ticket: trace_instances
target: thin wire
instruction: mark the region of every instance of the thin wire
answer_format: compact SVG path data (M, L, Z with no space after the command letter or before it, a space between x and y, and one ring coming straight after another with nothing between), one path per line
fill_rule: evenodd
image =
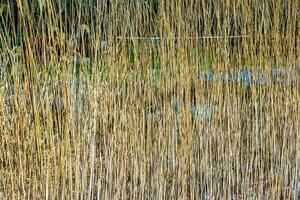
M251 36L247 35L243 35L235 36L230 35L228 36L208 36L190 37L191 36L185 37L161 37L157 36L141 37L134 36L130 37L131 36L121 37L117 37L117 39L134 40L171 40L190 39L188 40L194 39L198 40L213 39L226 39L243 38L248 38Z

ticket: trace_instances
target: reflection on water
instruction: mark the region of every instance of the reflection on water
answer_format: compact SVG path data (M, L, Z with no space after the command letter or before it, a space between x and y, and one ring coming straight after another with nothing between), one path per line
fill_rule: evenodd
M229 81L234 81L240 84L246 84L247 87L251 87L251 85L255 85L259 86L262 85L267 86L272 83L273 84L279 84L283 86L289 86L298 87L298 81L296 68L288 67L290 68L285 68L282 66L276 67L269 71L260 69L245 69L239 70L233 71L235 70L229 70L228 72L224 72L204 71L197 74L197 79L201 81L211 81L218 80Z
M228 84L238 84L241 86L245 86L250 89L252 87L267 87L279 85L281 89L282 88L287 88L298 89L298 84L299 82L297 73L296 68L285 68L281 66L279 67L275 67L269 71L264 71L260 69L244 69L236 71L221 72L205 71L198 74L197 79L203 83L208 83L216 81L221 81L226 84L226 80ZM237 114L238 105L232 105L230 109L224 109L220 110L217 102L211 103L213 102L206 101L206 103L198 103L187 106L186 103L175 100L171 103L173 111L176 115L180 115L185 110L189 107L189 111L191 115L192 119L198 118L203 119L210 121L213 113L218 113L218 116L225 117L227 116L229 111L233 115ZM155 111L152 116L158 117L160 113ZM265 119L261 119L262 123Z

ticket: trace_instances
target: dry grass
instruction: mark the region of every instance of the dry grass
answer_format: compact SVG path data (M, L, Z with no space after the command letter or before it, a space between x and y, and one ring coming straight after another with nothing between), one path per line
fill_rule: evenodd
M117 0L63 1L5 1L0 3L0 150L0 199L224 199L299 199L300 157L299 103L300 7L298 0L273 0L257 1L247 0L213 1L180 0L176 1L121 1ZM205 71L226 72L248 68L264 70L271 77L273 67L282 65L284 69L295 69L290 73L285 71L284 80L296 80L291 84L273 83L269 77L266 87L255 82L250 87L233 81L199 79L198 75ZM203 36L247 35L250 37L235 39L228 38L199 40L184 38ZM165 39L159 40L132 40L118 37L157 36ZM197 109L196 115L191 115L191 109L195 105Z

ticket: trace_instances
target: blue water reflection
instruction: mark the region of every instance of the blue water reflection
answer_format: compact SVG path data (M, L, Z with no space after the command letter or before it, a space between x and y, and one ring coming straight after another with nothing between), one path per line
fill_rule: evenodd
M260 86L267 87L278 84L283 87L288 87L294 89L298 88L298 79L296 70L285 68L281 66L279 67L275 67L269 71L264 71L260 69L244 69L235 71L223 72L219 72L207 71L200 74L197 79L205 83L209 83L215 81L222 81L229 84L231 83L235 84L239 84L241 86L245 85L247 88ZM213 113L217 113L222 112L220 116L226 116L228 111L226 110L218 111L218 106L208 102L206 103L199 103L195 105L190 105L189 111L193 119L197 117L204 118L210 120ZM178 114L187 108L185 104L181 102L175 100L172 104L173 110ZM233 107L230 112L235 113L237 112L237 107Z
M208 81L208 82L217 80L228 81L228 83L233 82L239 83L241 85L246 85L247 87L251 87L251 85L264 86L268 86L270 83L275 84L279 84L282 86L286 85L297 86L298 81L295 75L296 74L295 70L287 69L282 66L278 67L275 67L271 70L269 72L261 69L253 69L230 70L227 72L220 72L208 71L199 73L197 79L203 81Z

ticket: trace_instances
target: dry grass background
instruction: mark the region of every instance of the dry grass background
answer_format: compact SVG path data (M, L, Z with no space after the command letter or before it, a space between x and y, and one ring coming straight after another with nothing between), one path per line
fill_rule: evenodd
M5 0L0 2L0 51L1 55L0 102L0 199L299 199L299 150L300 145L299 124L299 71L284 74L286 80L296 75L296 86L273 84L269 78L267 87L254 84L249 88L231 81L210 81L197 79L197 74L209 70L225 72L247 68L259 68L271 74L274 66L299 68L300 43L299 0L247 0L211 1L181 0L173 1L157 0L146 1L95 0L53 1L37 0L11 1ZM191 116L190 106L194 104L215 106L207 115ZM249 35L245 38L235 39L226 38L215 40L210 39L198 40L184 37L210 36ZM122 38L133 36L158 36L163 40L133 40ZM177 101L180 105L179 110L173 109Z

